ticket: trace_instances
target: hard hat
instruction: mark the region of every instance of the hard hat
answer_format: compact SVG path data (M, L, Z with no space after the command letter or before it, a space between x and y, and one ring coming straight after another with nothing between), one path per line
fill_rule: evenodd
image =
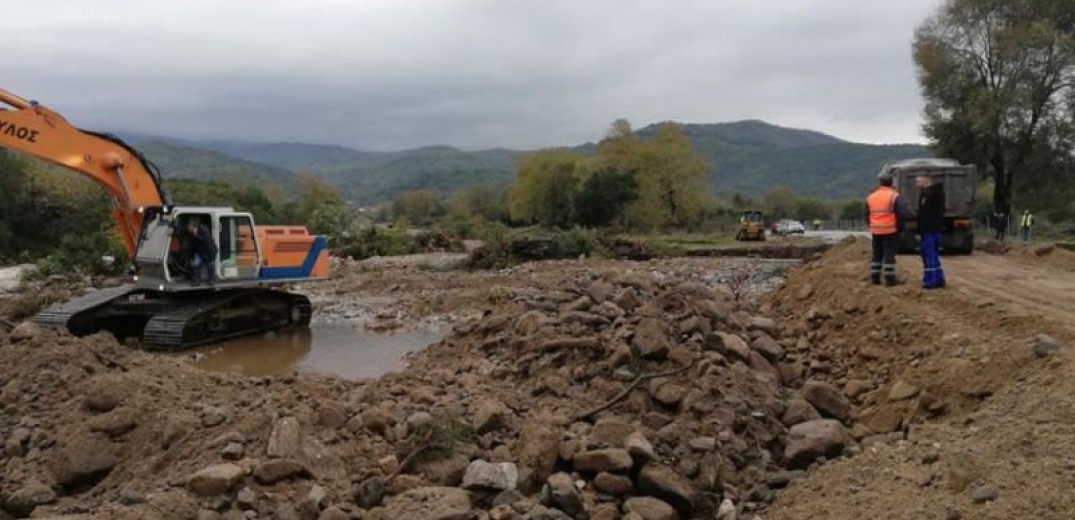
M892 181L894 177L894 170L890 168L883 168L876 178L880 181Z

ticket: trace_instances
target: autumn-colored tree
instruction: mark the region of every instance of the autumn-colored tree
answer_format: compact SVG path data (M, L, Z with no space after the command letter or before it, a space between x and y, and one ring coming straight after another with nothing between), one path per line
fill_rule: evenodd
M511 215L514 220L525 222L535 222L545 226L568 227L574 223L575 213L575 199L579 191L581 181L584 158L578 155L560 150L543 150L521 157L516 167L516 181L510 192L511 206Z
M645 140L638 138L626 120L620 119L613 123L605 139L599 143L596 161L600 167L609 167L622 171L634 171L633 178L637 185L637 194L627 209L626 223L634 229L656 229L690 226L696 223L704 210L707 190L705 184L706 163L691 148L679 125L668 123L660 125L652 138Z
M438 195L430 190L410 190L399 194L394 200L392 206L392 215L397 219L404 218L411 223L421 225L427 225L444 212Z
M508 191L503 185L477 184L455 191L448 202L448 213L454 217L469 218L478 217L489 222L506 222L510 220L510 213Z

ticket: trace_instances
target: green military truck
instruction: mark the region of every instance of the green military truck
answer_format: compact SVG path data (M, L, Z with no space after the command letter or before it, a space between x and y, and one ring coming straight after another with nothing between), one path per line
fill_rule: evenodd
M905 252L917 251L918 245L916 235L919 192L915 182L916 177L925 175L931 177L934 183L943 183L946 196L946 204L941 246L942 252L962 254L971 254L974 246L974 227L973 220L977 183L977 171L974 165L962 165L957 161L949 159L913 159L885 165L885 169L893 173L895 180L894 184L899 192L908 214L912 217L906 226L901 239L901 250Z

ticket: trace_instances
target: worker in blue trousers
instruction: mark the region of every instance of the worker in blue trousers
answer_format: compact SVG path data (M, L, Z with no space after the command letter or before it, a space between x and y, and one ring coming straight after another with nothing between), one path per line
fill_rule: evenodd
M917 230L921 238L920 247L924 270L923 279L923 288L928 289L945 288L946 281L939 254L940 250L941 234L943 229L946 200L943 184L939 182L935 182L927 175L916 176L916 185L919 191L919 204Z

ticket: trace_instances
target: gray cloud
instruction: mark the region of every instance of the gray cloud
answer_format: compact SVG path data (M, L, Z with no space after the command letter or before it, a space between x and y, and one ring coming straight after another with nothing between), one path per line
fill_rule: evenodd
M865 2L860 0L580 1L468 0L190 0L175 2L124 0L41 0L17 3L5 18L9 36L19 43L4 57L4 89L42 101L81 126L189 137L326 142L368 149L395 149L432 144L448 144L470 149L495 147L530 148L599 139L611 121L624 116L637 126L659 121L712 122L757 118L788 126L818 129L849 139L868 142L920 142L920 100L909 50L914 28L937 8L939 1Z

